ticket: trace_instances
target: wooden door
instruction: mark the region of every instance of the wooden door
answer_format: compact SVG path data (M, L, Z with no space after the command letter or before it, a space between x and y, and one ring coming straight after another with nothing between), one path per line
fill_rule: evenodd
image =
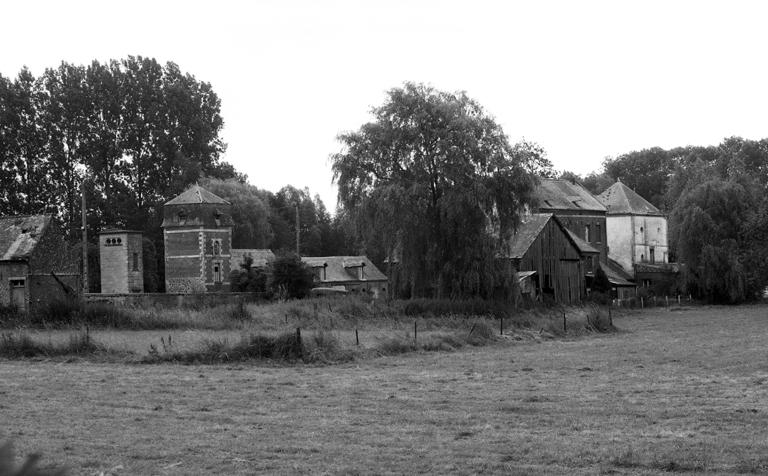
M25 298L26 294L25 279L11 279L10 283L11 305L15 306L18 310L25 310L26 299Z

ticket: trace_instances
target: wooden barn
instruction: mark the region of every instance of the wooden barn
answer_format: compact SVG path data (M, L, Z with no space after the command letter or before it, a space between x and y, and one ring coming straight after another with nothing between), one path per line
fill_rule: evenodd
M536 295L561 303L573 303L580 302L585 293L584 254L558 218L552 214L532 214L525 219L509 243L509 257L518 276L523 276L536 288L535 293L528 290L531 295ZM588 253L596 258L599 252L591 248Z

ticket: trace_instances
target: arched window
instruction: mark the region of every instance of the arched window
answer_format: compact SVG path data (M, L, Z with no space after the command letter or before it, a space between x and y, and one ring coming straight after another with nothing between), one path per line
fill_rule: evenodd
M213 240L213 255L217 256L221 254L221 244L220 240Z

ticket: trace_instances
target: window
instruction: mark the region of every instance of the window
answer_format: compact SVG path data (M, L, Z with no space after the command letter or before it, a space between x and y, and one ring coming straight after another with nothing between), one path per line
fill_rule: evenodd
M592 256L587 256L586 260L587 268L586 272L593 272L594 265Z
M641 225L640 229L640 233L643 233L643 228Z
M213 255L217 256L221 254L221 240L219 239L212 240Z
M133 253L132 257L133 271L139 271L139 260L138 253Z
M641 254L640 258L641 262L645 262L645 255L643 254Z
M319 281L324 281L326 278L326 268L323 266L316 266L312 268L315 278Z
M213 265L213 273L214 283L221 283L222 281L221 263L219 262L214 262Z
M105 241L105 246L121 246L122 242L121 238L107 238Z
M654 247L650 247L649 250L649 260L651 264L655 263L655 251Z
M601 224L596 224L596 240L594 240L598 243L601 243L602 240L601 239L602 236L601 231Z
M586 225L585 228L584 236L585 241L590 242L590 225Z
M25 279L10 279L10 286L13 288L21 288L25 287Z

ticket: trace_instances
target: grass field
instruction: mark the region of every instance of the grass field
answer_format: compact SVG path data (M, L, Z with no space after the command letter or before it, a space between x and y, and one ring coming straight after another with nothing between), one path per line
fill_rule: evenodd
M50 361L0 361L0 442L12 438L18 453L43 452L42 466L55 462L71 467L71 474L355 474L359 473L620 474L655 474L670 471L723 474L768 473L768 306L697 308L672 312L661 308L613 318L620 332L538 342L507 340L485 347L468 347L456 352L414 353L328 366L239 365L235 366L132 365Z

